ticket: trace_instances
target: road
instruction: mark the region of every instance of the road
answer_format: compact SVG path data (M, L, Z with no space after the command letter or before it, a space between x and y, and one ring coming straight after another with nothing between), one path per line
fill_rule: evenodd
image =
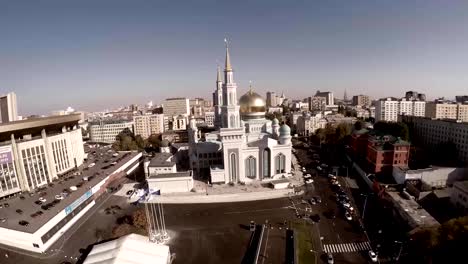
M322 176L317 175L316 165L312 161L311 154L307 153L309 148L296 147L296 155L300 163L307 168L307 173L314 175L314 181L313 185L306 185L307 190L305 195L305 199L309 199L313 196L320 196L322 200L322 204L312 205L312 215L318 214L321 220L316 226L316 233L319 237L315 239L320 240L324 251L330 252L334 255L335 263L370 263L368 256L368 250L371 246L365 233L361 230L357 216L351 221L345 220L343 211L336 202L336 196L326 175ZM338 175L338 179L341 185L351 199L351 204L354 208L358 208L353 199L351 192L347 187L344 177ZM337 217L333 219L329 214L332 212ZM321 260L325 263L326 258L322 255Z

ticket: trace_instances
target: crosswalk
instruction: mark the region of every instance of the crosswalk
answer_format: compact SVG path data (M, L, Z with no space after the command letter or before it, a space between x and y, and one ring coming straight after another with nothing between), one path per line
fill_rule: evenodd
M353 252L370 250L371 248L369 242L354 242L356 243L352 243L332 244L327 244L323 245L324 249L324 252L329 253L342 253Z

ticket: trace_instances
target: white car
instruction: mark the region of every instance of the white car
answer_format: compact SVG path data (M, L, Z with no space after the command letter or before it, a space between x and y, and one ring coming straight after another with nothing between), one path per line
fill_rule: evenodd
M76 186L72 186L68 188L72 191L76 191L77 189L77 187Z
M307 184L310 184L314 182L312 179L309 179L305 180L306 185Z
M304 178L310 178L313 177L309 174L306 174L305 173Z
M350 208L351 206L348 202L344 201L341 202L342 204L345 208Z
M42 197L41 196L38 200L43 203L45 203L47 200L44 198Z
M323 169L319 166L317 166L317 170L321 171Z
M351 221L352 220L352 216L347 212L345 214L345 218L349 221Z
M55 199L58 200L62 200L65 198L61 195L55 195Z
M368 253L370 258L372 262L376 262L378 261L377 256L371 249Z
M329 253L327 255L327 263L330 264L334 264L334 260L332 255L333 254Z
M96 164L95 163L91 163L88 167L89 168L91 168L95 166Z
M114 153L112 156L116 157L120 154L117 153Z

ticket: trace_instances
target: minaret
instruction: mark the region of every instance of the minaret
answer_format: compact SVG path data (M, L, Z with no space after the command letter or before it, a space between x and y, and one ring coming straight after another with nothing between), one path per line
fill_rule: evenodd
M239 106L237 100L237 86L234 82L233 75L233 70L231 64L230 56L229 52L229 48L227 40L225 38L226 48L226 53L224 75L224 82L222 86L223 93L222 104L222 128L240 128L240 123Z
M222 80L221 71L219 65L217 68L217 72L216 89L214 93L213 94L213 103L215 110L215 118L214 122L216 127L220 127L222 123L221 120L221 107L223 104L223 99Z

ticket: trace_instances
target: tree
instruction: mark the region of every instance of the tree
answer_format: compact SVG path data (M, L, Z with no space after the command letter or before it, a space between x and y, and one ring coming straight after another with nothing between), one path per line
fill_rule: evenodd
M354 125L354 130L362 130L360 129L364 128L364 123L361 121L359 120L355 122Z
M133 225L138 228L141 229L146 229L147 227L147 223L146 214L144 210L145 209L137 209L132 215Z
M135 226L128 224L122 224L115 226L112 230L112 236L113 238L117 238L123 236L134 233L137 233L137 229Z
M388 134L393 136L395 137L399 137L404 140L409 140L409 130L408 125L402 122L390 122L380 121L374 124L374 130L378 131L384 134Z

